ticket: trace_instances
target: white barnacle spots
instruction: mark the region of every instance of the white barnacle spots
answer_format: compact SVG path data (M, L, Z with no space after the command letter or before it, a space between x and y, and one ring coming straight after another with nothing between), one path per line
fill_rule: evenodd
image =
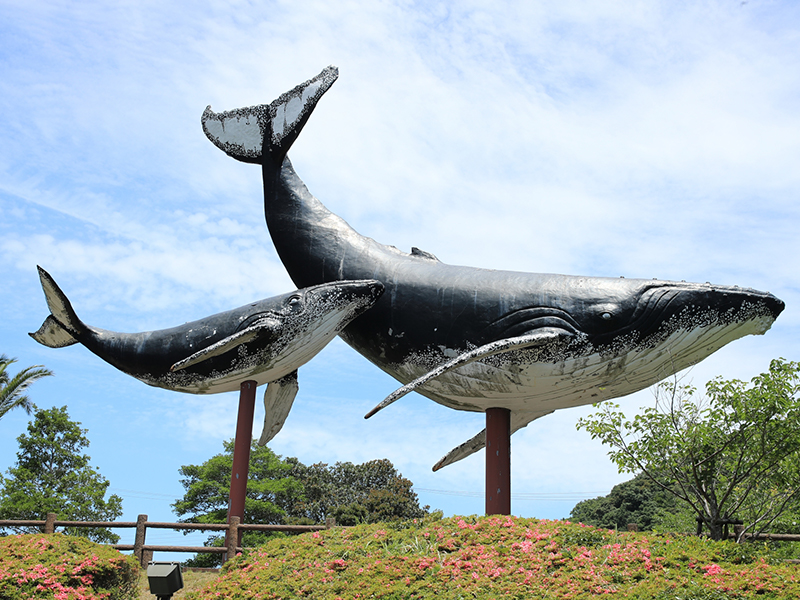
M309 99L313 99L320 87L320 81L315 81L305 87L302 93L302 104L305 105Z

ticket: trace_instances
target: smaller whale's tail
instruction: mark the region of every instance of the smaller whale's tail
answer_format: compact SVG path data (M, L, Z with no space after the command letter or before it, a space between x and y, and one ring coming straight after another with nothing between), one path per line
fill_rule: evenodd
M65 347L77 343L80 333L87 328L77 316L68 299L50 275L42 267L37 267L45 296L51 314L46 319L37 332L28 334L38 342L48 347L55 348Z
M328 90L338 77L338 69L330 65L315 77L285 93L271 103L216 113L208 106L200 119L204 132L211 142L232 157L243 162L262 164L269 157L276 165L280 166L289 149L296 139L322 95Z

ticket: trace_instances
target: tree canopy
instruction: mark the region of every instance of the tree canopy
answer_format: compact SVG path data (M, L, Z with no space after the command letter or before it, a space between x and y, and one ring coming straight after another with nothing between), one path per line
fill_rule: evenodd
M29 415L35 406L25 392L32 383L43 377L52 375L51 371L41 366L35 366L24 368L12 377L7 368L18 360L14 358L9 358L5 355L0 355L0 418L10 411L16 408L23 408Z
M640 531L651 530L665 514L680 512L680 501L673 493L664 489L644 474L639 474L632 479L614 486L608 495L578 502L571 512L571 520L598 527L621 530L625 530L628 524L636 523Z
M250 523L275 524L283 523L288 508L294 505L302 495L302 485L290 472L292 467L267 447L258 445L254 439L251 446L248 481L243 522ZM181 482L186 491L183 497L172 505L181 522L206 523L226 523L233 461L234 440L223 442L223 452L212 457L200 465L185 465L180 468Z
M289 517L296 519L304 519L319 523L325 522L326 517L335 517L338 524L351 525L361 522L378 522L423 517L427 512L428 507L420 507L416 493L412 489L413 483L401 475L388 459L373 460L358 465L348 462L338 462L333 465L322 463L305 466L294 457L286 460L292 465L292 474L303 484L303 493L299 501L289 508Z
M296 458L283 459L265 446L260 446L252 440L243 522L269 524L323 524L328 517L334 517L339 524L347 525L359 523L423 517L428 507L420 508L412 482L402 476L387 459L375 460L358 465L346 461L331 465L317 463L307 467ZM224 523L227 519L234 440L223 442L223 452L212 457L200 465L188 465L180 467L181 483L187 492L172 505L181 522ZM204 553L187 562L192 566L211 566L219 562L219 557ZM273 535L246 531L242 543L248 546L260 544ZM223 536L211 535L205 545L223 545Z
M44 520L48 512L57 513L59 520L111 521L122 515L122 499L114 494L105 499L109 482L90 466L90 457L80 451L89 446L87 431L69 419L66 407L44 410L35 409L34 418L27 427L27 433L18 437L19 448L16 464L7 471L7 478L0 477L0 519ZM97 542L116 543L120 537L106 529L68 528L69 534L87 537ZM29 528L14 528L23 532L34 532Z
M698 394L695 388L675 382L663 383L657 389L655 404L629 420L615 403L603 403L595 414L579 421L577 426L612 448L608 453L621 472L642 472L660 487L687 503L708 529L713 540L722 538L724 521L736 518L744 521L744 531L763 532L787 509L797 503L800 483L800 364L781 359L771 361L769 370L747 382L717 378L707 383L705 396Z

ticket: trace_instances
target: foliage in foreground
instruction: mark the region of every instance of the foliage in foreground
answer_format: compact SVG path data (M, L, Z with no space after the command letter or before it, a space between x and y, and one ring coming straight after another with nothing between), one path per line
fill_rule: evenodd
M698 599L788 598L800 596L797 566L770 563L764 546L712 541L691 536L672 536L638 533L623 533L565 522L495 516L421 520L387 524L365 524L350 528L339 528L291 538L277 539L227 563L219 580L185 596L193 599L312 598L316 599L357 598L403 599L520 598L586 599L605 594L623 598Z
M0 539L0 598L11 600L53 599L58 600L123 600L134 598L139 577L139 567L135 558L123 555L112 548L94 543L84 538L64 535L56 533L8 536Z

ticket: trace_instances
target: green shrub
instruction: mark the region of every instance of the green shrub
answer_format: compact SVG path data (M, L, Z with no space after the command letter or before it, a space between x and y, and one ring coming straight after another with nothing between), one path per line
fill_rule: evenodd
M136 559L122 554L110 547L94 543L87 539L59 534L31 534L0 537L0 597L4 600L30 600L34 599L61 600L124 600L135 598L139 569Z
M497 516L493 517L459 517L366 525L335 529L273 541L227 563L219 579L185 597L195 599L309 598L324 600L355 598L454 600L464 598L549 598L561 600L588 599L602 594L621 598L705 600L800 597L797 566L769 564L763 545L753 545L745 550L731 542L713 542L702 538L641 533L623 533L571 523Z

